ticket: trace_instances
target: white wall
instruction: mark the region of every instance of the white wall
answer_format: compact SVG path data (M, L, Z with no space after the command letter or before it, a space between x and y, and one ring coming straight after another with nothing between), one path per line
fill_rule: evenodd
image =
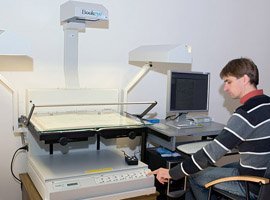
M132 77L138 72L139 68L128 64L128 52L141 45L154 44L188 44L192 46L193 54L193 63L192 67L194 71L206 71L211 72L210 115L217 121L225 123L230 113L239 103L223 96L222 88L222 82L219 78L219 70L231 59L239 57L251 57L260 68L261 78L259 87L264 88L266 93L270 95L270 88L267 79L270 70L269 50L270 42L269 38L270 32L269 12L270 2L266 0L255 1L251 0L222 0L218 1L210 0L199 1L195 0L170 0L166 1L160 0L119 0L115 1L101 0L88 1L103 4L109 12L110 21L108 30L87 29L85 33L81 33L79 37L79 67L80 83L81 87L104 88L123 88ZM34 72L1 72L2 75L12 83L22 96L25 88L41 88L64 87L63 62L63 31L59 21L59 7L65 0L52 1L44 0L13 0L5 1L1 0L0 5L0 28L12 31L28 39L32 46L34 63ZM11 96L4 88L0 86L0 132L1 136L0 149L1 159L0 200L16 200L21 198L20 187L12 178L9 168L11 158L15 150L21 146L20 138L14 136L11 129ZM129 101L139 101L158 100L158 105L154 110L160 118L165 116L166 76L151 71L134 89L129 96ZM25 160L21 154L16 158L15 173L23 172L25 167Z

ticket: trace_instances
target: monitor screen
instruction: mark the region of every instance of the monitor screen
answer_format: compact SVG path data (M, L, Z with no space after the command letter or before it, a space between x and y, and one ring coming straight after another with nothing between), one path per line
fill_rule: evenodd
M168 77L167 88L168 86L167 95L167 112L172 113L182 113L193 112L208 111L209 89L210 73L190 72L168 71Z

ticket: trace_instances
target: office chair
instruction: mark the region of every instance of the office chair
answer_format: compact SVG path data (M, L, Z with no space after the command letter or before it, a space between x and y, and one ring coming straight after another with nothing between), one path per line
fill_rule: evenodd
M260 185L260 187L257 200L266 200L270 199L270 181L269 183L270 177L270 162L269 160L266 171L263 177L251 176L234 176L217 179L206 184L205 183L205 188L209 188L209 191L208 200L211 200L211 197L213 193L217 194L217 196L221 196L225 198L226 199L239 200L246 199L246 200L250 199L249 194L249 183L256 183ZM236 195L230 193L226 191L220 190L214 187L215 185L219 183L225 182L227 181L243 181L245 182L246 190L246 197L240 197Z

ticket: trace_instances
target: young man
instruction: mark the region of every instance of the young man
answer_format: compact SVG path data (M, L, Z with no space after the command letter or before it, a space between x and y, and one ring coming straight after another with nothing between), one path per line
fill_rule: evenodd
M263 176L267 163L270 159L270 97L263 94L263 90L258 90L257 86L259 82L259 75L257 67L252 60L245 58L233 59L224 67L220 73L220 77L224 80L224 91L228 93L233 99L240 99L241 105L228 120L227 124L217 137L213 141L186 160L181 163L170 170L161 168L149 173L155 174L157 179L163 184L170 179L179 179L185 176L189 176L190 188L190 192L186 195L186 199L194 199L202 200L207 199L208 194L208 190L204 188L205 184L218 178L231 176L244 175L252 175ZM220 167L212 167L216 162L229 151L237 146L239 151L240 157L239 163L235 163ZM238 195L245 196L245 189L241 182L225 182L215 186L220 189L225 190ZM255 200L259 188L251 184L251 198Z

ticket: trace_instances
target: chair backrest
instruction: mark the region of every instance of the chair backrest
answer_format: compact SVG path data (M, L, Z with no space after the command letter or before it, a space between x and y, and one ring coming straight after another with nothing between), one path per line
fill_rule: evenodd
M270 183L263 185L260 187L260 190L258 196L258 200L269 200L270 198ZM270 162L269 160L267 167L266 172L265 170L264 178L266 178L270 179Z

